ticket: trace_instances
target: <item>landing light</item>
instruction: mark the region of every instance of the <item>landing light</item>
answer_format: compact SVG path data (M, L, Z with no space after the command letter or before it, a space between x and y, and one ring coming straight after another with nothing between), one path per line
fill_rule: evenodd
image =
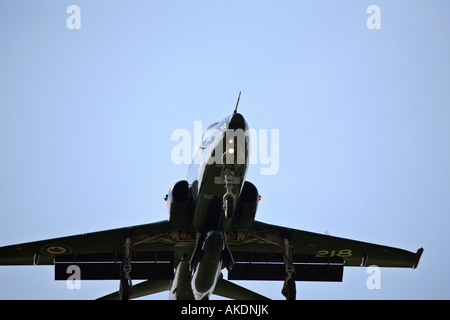
M234 154L234 148L229 148L228 151L230 154Z

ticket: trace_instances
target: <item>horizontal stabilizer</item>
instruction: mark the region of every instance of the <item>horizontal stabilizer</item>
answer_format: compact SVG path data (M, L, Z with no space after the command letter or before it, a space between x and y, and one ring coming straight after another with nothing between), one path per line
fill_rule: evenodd
M148 280L132 286L133 288L132 293L129 299L133 299L161 292L166 291L170 289L170 280ZM109 294L97 299L98 300L120 300L119 292L117 290L116 292Z
M218 282L214 290L213 294L232 299L237 300L268 300L268 298L264 296L243 287L231 282L226 280L221 277Z

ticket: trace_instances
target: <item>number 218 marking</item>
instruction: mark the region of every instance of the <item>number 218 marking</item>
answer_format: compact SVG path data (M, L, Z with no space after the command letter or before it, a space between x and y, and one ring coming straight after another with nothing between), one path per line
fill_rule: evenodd
M335 256L344 258L347 257L351 257L352 255L352 250L348 249L344 249L337 251L338 250L327 251L329 250L324 250L318 251L315 257L333 257Z

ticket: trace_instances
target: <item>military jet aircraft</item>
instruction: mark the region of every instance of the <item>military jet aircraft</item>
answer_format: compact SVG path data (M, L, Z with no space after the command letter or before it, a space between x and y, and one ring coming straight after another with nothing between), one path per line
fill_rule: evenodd
M188 179L176 182L165 196L170 218L166 221L8 246L0 247L0 265L54 265L56 280L65 280L75 275L81 280L120 280L119 291L105 296L99 299L129 299L169 290L171 299L208 299L213 294L235 299L266 299L266 297L235 284L229 280L283 280L282 294L290 301L296 299L296 281L342 281L344 266L368 266L417 268L422 252L422 247L415 253L396 248L267 224L254 220L260 198L257 187L245 179L248 166L249 150L248 124L242 115L237 112L239 97L234 112L222 120L210 126L204 133L201 147L189 168ZM221 272L228 268L228 280L224 279ZM133 286L132 279L145 281Z

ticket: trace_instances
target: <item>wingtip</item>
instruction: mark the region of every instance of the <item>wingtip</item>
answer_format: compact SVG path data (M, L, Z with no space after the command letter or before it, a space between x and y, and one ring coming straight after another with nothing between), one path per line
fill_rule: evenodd
M417 268L423 252L425 250L422 247L418 249L416 253L416 260L414 266L413 264L413 269L416 269Z

